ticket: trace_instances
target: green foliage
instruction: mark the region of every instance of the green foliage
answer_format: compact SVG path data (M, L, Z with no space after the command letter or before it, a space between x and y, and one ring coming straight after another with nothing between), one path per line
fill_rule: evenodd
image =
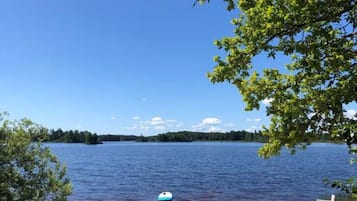
M255 142L265 142L267 138L261 135L263 134L259 133L254 133L243 131L232 131L224 133L222 132L208 132L210 133L202 132L180 131L176 132L170 132L159 134L156 136L151 136L147 137L141 136L137 138L137 141L142 142L181 142L204 141L232 141Z
M0 113L0 121L1 125L0 130L0 200L4 200L8 201L15 200L67 200L67 197L71 194L72 188L70 181L66 176L66 169L50 151L48 147L44 147L41 143L47 136L47 129L33 123L28 119L23 119L19 121L12 121L5 119L6 113Z
M237 87L240 91L246 104L246 110L259 110L263 99L272 101L266 108L266 113L271 119L270 127L263 129L263 134L268 137L268 142L259 151L259 155L266 158L279 154L282 147L287 147L293 154L298 147L303 149L319 136L328 135L330 139L346 142L352 154L356 153L357 135L357 117L349 118L344 115L346 105L357 101L357 4L355 0L337 0L333 1L315 0L254 0L225 0L229 11L239 9L239 16L230 22L235 26L234 36L215 41L215 45L226 52L226 59L217 56L213 59L217 64L212 72L207 74L212 83L228 81ZM259 55L266 55L267 59L274 60L279 56L291 56L291 62L283 67L269 66L255 66L253 61ZM332 181L332 186L349 192L355 188L357 180L353 177L346 181ZM195 0L201 4L210 0ZM356 162L356 158L352 158L351 163Z
M339 190L343 191L347 193L350 193L357 194L357 181L355 177L352 177L344 181L336 180L332 180L326 179L324 180L326 184L330 184L332 188L341 189Z
M85 139L84 143L87 144L98 144L98 138L97 134L93 134L87 133L85 135Z
M259 154L266 158L278 154L283 146L287 147L294 152L296 148L304 148L316 139L316 135L323 134L328 134L336 140L344 140L348 143L356 143L357 135L350 135L356 131L357 118L349 119L344 114L344 105L357 101L357 31L357 10L356 1L338 0L334 1L312 0L305 1L293 0L258 0L254 1L248 0L233 1L227 0L228 10L239 9L239 16L231 21L235 27L233 35L214 42L217 47L224 50L227 54L225 60L218 55L214 59L217 64L212 72L207 75L213 83L228 81L237 87L240 91L246 104L246 110L260 109L262 99L271 100L271 104L266 107L266 114L272 119L269 127L264 129L264 135L269 136L269 143L260 149ZM266 66L254 66L253 62L257 55L267 55L267 59L273 60L278 56L291 56L291 62L284 67ZM197 0L196 3L203 3L208 1L202 0ZM348 133L342 135L340 130L344 130Z
M233 0L224 0L227 4L227 10L231 11L232 10L236 7L235 5L235 1ZM210 0L196 0L193 5L194 5L194 6L198 4L202 5L206 3L207 1L209 4Z
M58 129L56 130L52 130L49 132L48 141L55 142L74 143L96 144L101 144L102 142L100 138L98 138L97 134L89 132L90 131L80 131L76 130L62 131L62 129Z
M134 135L119 135L108 134L104 135L99 135L98 138L102 141L136 141L138 137Z

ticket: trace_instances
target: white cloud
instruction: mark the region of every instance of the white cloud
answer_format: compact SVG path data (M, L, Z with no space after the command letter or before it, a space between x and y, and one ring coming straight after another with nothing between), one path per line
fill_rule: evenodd
M256 118L252 119L248 118L247 121L250 122L261 122L261 119L260 118Z
M139 120L141 118L139 116L135 116L134 115L133 120Z
M217 125L221 124L221 120L217 118L206 118L202 120L201 125Z
M143 121L137 121L131 128L134 130L146 130L144 131L153 130L159 131L168 130L173 130L183 126L183 123L179 121L170 119L171 120L165 120L164 118L157 116L155 118L154 116L151 120ZM140 118L136 117L138 118L133 117L134 120L139 120Z
M208 117L210 118L207 118L203 119L201 123L197 125L192 126L192 127L194 131L211 132L223 132L227 130L219 126L223 123L222 122L220 119L216 118Z
M350 119L357 120L357 115L356 117L357 111L357 110L351 109L349 111L348 109L345 113L344 111L345 118L346 117Z
M214 126L210 126L207 131L210 132L225 132L226 130L222 128Z
M156 125L154 126L158 125L162 125L166 123L165 122L161 117L153 117L149 122L150 125Z
M274 100L271 98L264 98L266 99L262 100L262 103L267 106L270 106L272 101Z
M118 119L116 118L118 117L113 116L109 119L114 120Z
M262 127L253 126L245 129L244 128L245 131L250 132L260 131L262 128Z

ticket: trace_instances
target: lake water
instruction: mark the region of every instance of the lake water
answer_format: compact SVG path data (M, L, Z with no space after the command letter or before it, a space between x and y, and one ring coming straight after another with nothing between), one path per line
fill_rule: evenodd
M266 160L259 158L256 153L262 144L256 143L206 142L180 143L147 143L125 142L112 142L99 145L69 144L47 144L67 167L67 172L71 179L74 189L70 200L97 201L101 200L136 201L156 201L159 193L163 191L169 191L173 193L175 201L199 200L204 201L259 201L263 200L280 201L310 201L319 198L327 198L330 193L337 193L323 182L324 177L335 178L344 178L357 174L357 165L349 165L349 157L346 146L331 144L314 144L304 151L298 151L296 155L291 156L287 152L283 152L281 156Z

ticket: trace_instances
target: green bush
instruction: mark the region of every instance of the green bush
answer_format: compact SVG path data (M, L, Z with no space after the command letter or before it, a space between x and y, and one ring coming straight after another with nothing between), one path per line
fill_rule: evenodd
M23 119L19 121L12 121L5 119L8 115L7 113L0 113L0 200L8 201L15 200L66 200L73 190L70 182L66 175L66 169L50 151L48 147L43 146L41 142L47 137L47 129L35 124L28 119Z

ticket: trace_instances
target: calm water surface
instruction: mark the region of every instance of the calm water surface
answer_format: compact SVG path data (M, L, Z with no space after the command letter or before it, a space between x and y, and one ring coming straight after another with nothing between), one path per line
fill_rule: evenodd
M349 157L346 146L330 144L314 144L304 151L299 151L292 157L284 151L281 156L267 160L259 158L256 153L261 144L257 143L230 143L226 142L218 143L214 142L174 143L157 143L114 142L101 145L67 144L47 144L51 149L67 166L68 173L75 188L70 200L93 201L97 200L152 201L157 200L157 195L162 191L168 191L172 192L176 201L200 200L205 201L256 201L260 200L283 201L310 201L319 198L325 198L331 193L337 193L321 181L326 177L335 178L345 178L346 176L357 175L356 165L349 165Z

